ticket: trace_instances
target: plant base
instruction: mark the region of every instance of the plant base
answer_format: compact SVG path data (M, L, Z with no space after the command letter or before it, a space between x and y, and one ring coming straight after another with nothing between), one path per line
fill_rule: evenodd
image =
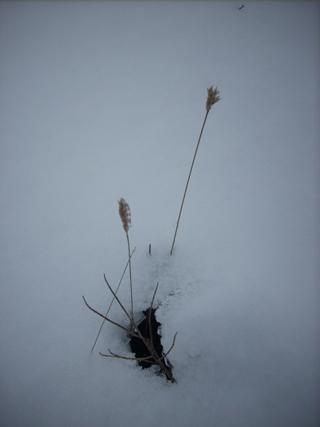
M147 310L143 311L143 319L139 322L137 326L142 336L148 340L152 341L154 350L159 358L162 358L163 363L168 371L172 374L172 366L171 364L163 352L163 347L161 343L161 336L158 330L162 323L158 322L155 315L156 309L152 308L148 308ZM150 356L152 356L142 340L136 337L131 337L129 343L131 350L135 355L136 358L139 359L149 357L151 359L147 361L143 360L138 360L138 364L144 369L149 368L153 365L160 365ZM161 370L159 371L167 376L166 372L161 372Z

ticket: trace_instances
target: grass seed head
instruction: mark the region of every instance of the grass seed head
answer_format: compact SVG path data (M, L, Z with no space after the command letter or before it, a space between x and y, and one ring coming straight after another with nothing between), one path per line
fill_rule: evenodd
M130 208L128 204L123 197L118 201L119 205L119 213L123 226L125 232L128 233L129 228L131 225L131 213Z
M206 110L209 111L213 105L219 101L221 99L219 91L216 86L214 89L212 85L211 87L207 89L208 92L206 104Z

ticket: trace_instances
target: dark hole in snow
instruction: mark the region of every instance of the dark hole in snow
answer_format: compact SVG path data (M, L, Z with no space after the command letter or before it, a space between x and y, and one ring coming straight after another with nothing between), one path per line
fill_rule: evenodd
M147 310L143 311L144 318L139 322L137 326L142 336L148 340L152 340L154 349L158 357L162 359L163 364L170 374L170 377L172 374L172 366L168 359L165 356L163 352L163 347L161 343L161 336L158 330L161 325L157 320L155 314L156 309L152 308L148 308ZM159 365L152 356L148 349L145 345L142 340L136 337L131 337L129 343L132 351L137 359L141 358L150 357L150 360L147 361L143 360L137 360L138 364L144 369L149 368L153 365ZM161 372L163 371L160 366L160 372L164 373L168 379L172 380L173 379L168 377L167 372Z

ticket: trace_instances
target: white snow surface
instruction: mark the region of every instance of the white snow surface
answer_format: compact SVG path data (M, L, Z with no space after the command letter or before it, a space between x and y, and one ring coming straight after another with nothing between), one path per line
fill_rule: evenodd
M238 2L18 2L0 2L0 110L1 296L0 349L1 376L0 427L36 426L242 427L315 427L319 425L319 248L319 2L247 2L240 12ZM164 347L169 348L174 332L178 332L176 344L169 357L178 383L170 384L150 370L141 370L134 362L101 358L97 352L110 350L130 356L127 338L114 326L105 324L94 354L89 353L101 321L82 304L82 294L98 310L105 311L111 299L102 277L104 272L115 287L127 260L126 240L117 211L117 199L125 197L132 210L131 243L137 248L133 258L134 300L137 317L148 304L157 281L160 287L156 300ZM205 112L206 89L213 84L220 88L222 100L210 111L190 183L173 257L169 252L186 177ZM121 299L129 305L128 276L120 289ZM110 316L121 323L126 320L115 304ZM147 253L151 242L152 256Z

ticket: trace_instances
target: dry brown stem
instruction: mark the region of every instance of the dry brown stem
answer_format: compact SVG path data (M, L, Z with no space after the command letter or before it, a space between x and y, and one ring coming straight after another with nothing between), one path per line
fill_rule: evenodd
M116 300L121 308L128 318L130 322L130 324L132 323L133 319L128 312L112 288L107 279L105 273L104 275L104 279L110 291L113 295Z
M187 180L182 199L175 230L173 241L171 246L170 255L172 255L174 247L178 229L183 208L187 191L193 168L196 157L200 143L202 135L206 122L209 112L211 108L214 104L220 100L219 92L218 89L211 87L207 89L208 93L206 103L206 112L205 117L203 122L198 140L192 161Z
M100 355L104 357L114 358L118 358L127 360L144 361L149 361L149 359L151 363L152 359L152 356L149 356L140 358L132 357L121 355L118 354L113 352L109 349L108 350L109 354L104 354L106 353L99 352Z
M99 312L89 305L84 296L82 296L84 302L87 307L92 311L110 323L118 327L127 332L128 330L127 328L114 321L107 317L103 315L103 314Z
M131 312L131 316L133 320L133 311L134 313L133 304L133 288L132 275L131 258L130 254L131 254L129 234L128 232L131 225L131 213L129 205L125 200L124 198L120 198L118 202L119 206L119 213L125 233L126 235L128 252L129 264L129 284L130 290Z
M102 329L106 320L107 319L103 319L93 345L91 349L91 351L92 353L94 349L100 335ZM116 295L118 292L125 274L129 264L129 260L128 260L125 267L123 271L117 287L115 291ZM107 317L110 311L115 299L114 295L113 297L106 312L105 317ZM130 260L136 249L135 247L131 253L130 258Z

